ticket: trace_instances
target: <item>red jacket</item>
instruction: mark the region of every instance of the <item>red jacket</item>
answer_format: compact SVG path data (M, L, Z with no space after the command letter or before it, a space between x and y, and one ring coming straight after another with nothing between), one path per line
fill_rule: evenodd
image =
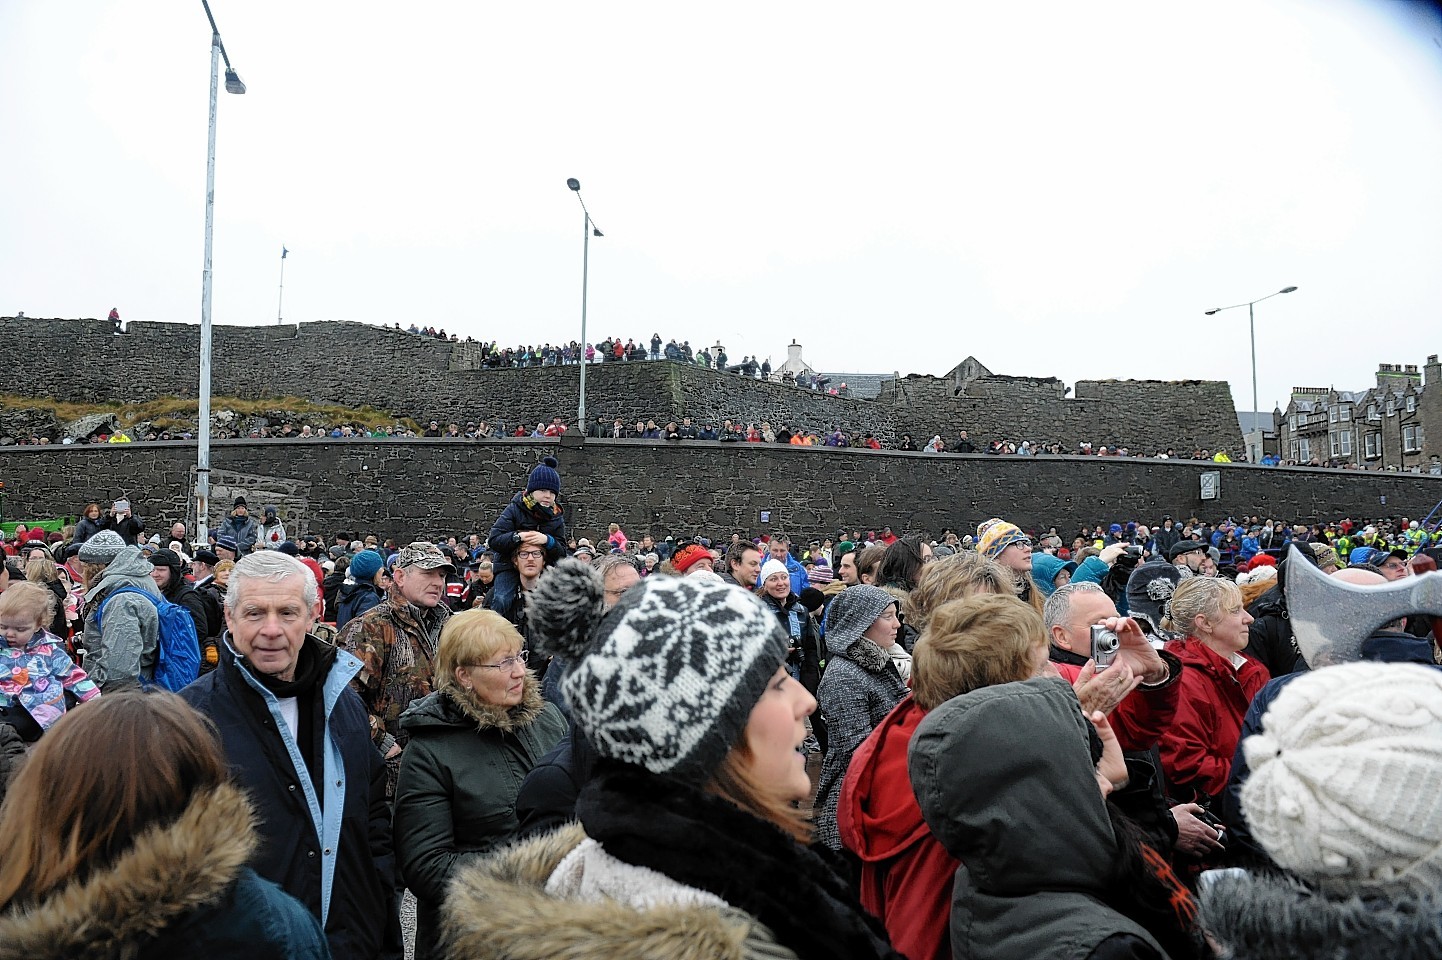
M1162 686L1150 688L1139 688L1124 698L1108 718L1124 751L1146 752L1157 744L1166 730L1171 727L1177 712L1182 688L1181 677L1187 672L1180 661L1164 655L1171 673L1169 680ZM1068 652L1052 647L1053 664L1067 683L1075 683L1085 661L1080 665L1057 660Z
M1234 670L1228 660L1198 640L1191 638L1167 643L1167 650L1179 656L1186 667L1181 680L1182 692L1175 719L1159 742L1162 765L1173 797L1178 800L1219 796L1226 787L1245 715L1253 697L1270 679L1270 674L1260 662L1244 657L1240 668Z
M959 864L932 835L922 816L910 784L906 758L911 737L926 714L908 695L888 714L854 753L837 802L837 826L843 845L861 859L860 899L864 908L882 921L896 950L910 960L951 960L949 927L953 882Z

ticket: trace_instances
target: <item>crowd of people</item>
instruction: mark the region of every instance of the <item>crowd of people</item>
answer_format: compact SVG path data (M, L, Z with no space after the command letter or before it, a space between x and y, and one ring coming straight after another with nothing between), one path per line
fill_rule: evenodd
M0 956L402 957L401 890L416 897L416 957L991 958L1421 957L1442 955L1442 819L1429 786L1442 776L1442 603L1437 602L1438 530L1429 518L1115 520L1064 534L994 519L963 531L844 530L805 540L747 530L627 531L572 528L557 461L544 457L485 530L457 529L403 544L366 531L298 532L276 508L236 499L223 523L198 543L182 522L146 521L125 501L87 504L73 528L16 527L0 576Z

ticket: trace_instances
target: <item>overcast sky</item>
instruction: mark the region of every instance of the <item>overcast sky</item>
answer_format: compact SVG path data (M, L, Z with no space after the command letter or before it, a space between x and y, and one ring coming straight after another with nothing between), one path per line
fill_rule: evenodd
M1379 362L1420 363L1442 347L1442 25L1431 4L1350 0L1248 0L1207 4L929 3L340 3L216 0L213 10L246 95L220 93L215 204L214 317L221 324L275 323L281 247L286 245L285 321L433 322L451 331L510 343L579 340L582 212L564 180L576 176L603 237L590 242L589 338L673 336L781 361L793 336L821 370L942 373L971 353L999 374L1230 380L1241 409L1251 400L1246 307L1206 318L1204 310L1299 287L1256 308L1262 403L1283 403L1291 385L1367 387ZM115 305L126 320L199 321L210 40L200 0L0 0L0 315L102 317Z

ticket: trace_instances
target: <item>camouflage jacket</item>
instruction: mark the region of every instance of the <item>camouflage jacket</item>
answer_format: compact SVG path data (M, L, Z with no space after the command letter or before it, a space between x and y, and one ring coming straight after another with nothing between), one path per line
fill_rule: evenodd
M444 602L428 611L412 605L392 590L385 600L345 625L335 640L338 646L355 654L362 662L362 670L352 682L370 715L373 739L379 744L388 733L403 745L406 739L398 719L412 701L433 692L432 672L441 630L452 612Z

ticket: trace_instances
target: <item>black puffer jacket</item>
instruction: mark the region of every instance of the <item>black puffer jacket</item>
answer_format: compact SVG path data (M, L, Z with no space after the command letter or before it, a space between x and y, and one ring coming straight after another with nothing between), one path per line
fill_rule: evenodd
M1287 607L1286 587L1288 567L1292 560L1290 554L1278 564L1277 585L1257 599L1248 610L1255 620L1249 627L1249 643L1243 652L1265 665L1270 675L1274 678L1309 669L1295 641ZM1298 551L1303 558L1315 565L1315 558L1310 550Z

